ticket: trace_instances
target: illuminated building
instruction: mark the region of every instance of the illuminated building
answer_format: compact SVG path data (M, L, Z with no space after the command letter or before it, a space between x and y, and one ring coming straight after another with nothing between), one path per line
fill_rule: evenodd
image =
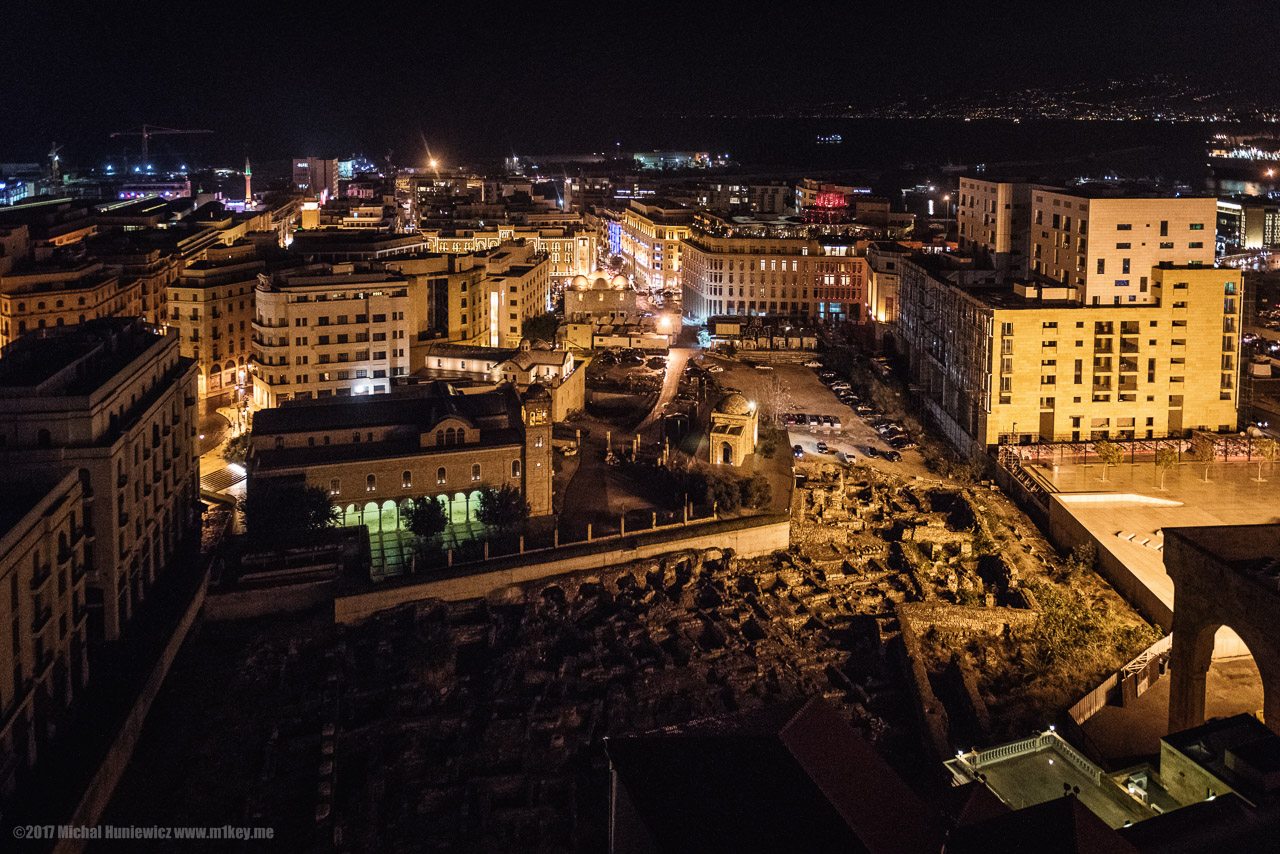
M307 196L316 198L322 204L328 200L337 196L339 173L339 160L310 157L298 157L293 159L292 182L295 187Z
M0 646L0 698L5 713L0 723L0 797L14 794L21 773L34 766L49 733L65 721L66 711L89 678L85 549L87 516L84 498L84 487L76 470L55 470L26 476L19 482L6 482L0 504L0 612L4 625L12 627L10 640Z
M430 497L443 504L450 523L449 538L465 539L482 530L476 519L481 488L517 487L530 505L532 517L545 516L552 511L552 456L550 395L536 383L520 394L510 385L478 393L464 394L440 380L361 406L350 400L293 404L256 414L249 463L249 493L271 478L297 480L325 489L345 526L366 525L374 548L380 550L405 528L401 510L415 498Z
M509 246L504 246L489 255L487 266L489 273L480 285L481 299L485 301L480 310L486 311L490 333L487 343L490 347L517 347L523 336L524 320L545 314L551 307L549 281L550 259L544 254L533 252L530 246Z
M818 320L862 322L866 317L866 286L869 270L866 259L853 254L853 246L842 237L824 238L805 236L809 231L804 224L787 221L740 223L704 213L684 243L683 316L701 322L713 315L773 315L804 316Z
M37 262L28 258L16 265L13 271L0 277L0 345L8 344L26 332L72 325L102 317L140 317L143 313L142 280L124 283L119 273L108 268L101 262L67 257Z
M169 289L169 312L167 323L178 339L182 355L193 360L198 366L198 392L202 411L233 402L235 390L247 382L253 346L251 325L255 316L255 291L258 273L266 267L252 245L210 248L204 259L187 266Z
M183 179L165 179L158 177L131 181L121 184L117 191L117 198L122 200L131 199L144 199L156 197L167 200L191 197L191 184L189 180Z
M803 179L795 186L794 208L798 211L816 207L832 208L846 206L851 197L871 194L871 188L826 183L813 179Z
M636 286L654 291L678 291L680 287L682 241L689 236L694 211L665 199L654 199L643 202L634 199L622 215L622 255L625 263L630 264Z
M564 317L567 323L621 324L639 322L636 294L624 276L618 275L611 278L599 271L589 276L578 276L572 282L570 287L564 294Z
M987 181L965 177L960 180L957 217L962 249L987 251L997 267L1048 278L1078 290L1080 301L1095 305L1152 302L1149 269L1162 264L1213 265L1215 257L1216 200L1206 197L1175 197L1135 194L1106 188L1081 187L1065 189L1013 181Z
M176 278L182 263L182 259L167 246L163 248L131 239L130 234L118 235L99 235L86 242L88 256L103 263L105 269L118 275L124 291L136 290L140 310L138 316L146 322L157 325L165 325L167 288Z
M866 255L869 270L867 303L870 318L874 321L877 339L881 341L885 334L891 334L897 321L899 301L899 279L902 263L911 257L911 249L894 242L883 241L871 243L867 248Z
M708 152L682 151L653 151L644 153L636 153L632 155L638 168L644 170L668 170L700 168L729 165L728 155L718 156Z
M469 253L495 248L508 243L522 241L537 253L545 255L549 264L547 272L550 286L557 291L566 287L574 276L586 274L595 268L599 236L595 230L578 223L563 226L525 225L499 225L482 228L444 231L431 235L430 250L443 253Z
M1280 245L1280 204L1261 204L1255 199L1243 198L1239 200L1220 199L1217 203L1217 234L1224 242L1245 249L1260 249Z
M749 455L754 454L758 438L758 414L756 404L748 401L741 394L733 393L724 396L716 405L710 414L709 462L717 465L742 466Z
M793 200L791 186L783 183L762 184L731 184L718 182L701 184L695 194L698 206L712 211L725 211L743 209L755 213L784 213L790 206Z
M394 378L409 373L408 315L415 313L406 279L395 271L356 269L354 264L319 265L281 272L259 274L253 300L256 316L251 325L257 369L254 385L254 403L259 407L274 407L287 400L386 393Z
M1150 268L1150 303L1094 304L1081 302L1079 290L1047 281L1020 281L995 271L962 266L951 256L916 256L902 264L896 344L909 357L911 385L953 444L966 451L1007 442L1150 438L1185 435L1188 430L1235 431L1242 273L1193 265Z
M139 609L156 579L170 566L180 542L198 526L196 365L180 356L177 337L160 335L137 323L112 318L26 337L6 350L0 364L0 463L9 471L73 470L82 485L85 523L83 555L90 638L115 640Z

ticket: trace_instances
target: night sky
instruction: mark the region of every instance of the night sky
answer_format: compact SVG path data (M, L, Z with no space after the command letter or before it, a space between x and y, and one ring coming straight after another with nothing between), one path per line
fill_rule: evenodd
M984 3L690 4L598 2L593 4L409 3L282 3L277 2L13 3L6 10L0 66L0 160L38 159L52 140L67 142L70 161L118 153L125 143L106 134L148 123L217 131L210 137L169 137L213 157L287 157L293 154L404 151L429 144L446 153L482 136L514 140L529 123L562 125L569 140L576 129L666 112L762 110L833 100L869 106L897 93L1062 83L1157 72L1187 72L1226 82L1244 80L1265 89L1280 82L1271 15L1264 2Z

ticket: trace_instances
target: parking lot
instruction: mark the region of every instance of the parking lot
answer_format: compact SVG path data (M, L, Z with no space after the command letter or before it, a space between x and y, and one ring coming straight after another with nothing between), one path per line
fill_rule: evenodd
M705 356L700 364L722 366L724 371L714 374L722 386L739 389L750 400L756 401L763 412L798 413L839 418L840 427L778 424L788 435L787 446L801 445L807 462L823 460L861 462L882 470L907 475L933 476L928 472L918 451L914 449L903 450L901 462L888 462L881 457L868 457L867 448L874 448L879 452L889 451L890 445L870 425L878 416L873 412L864 417L856 414L853 408L840 401L818 377L815 370L798 365L777 365L768 370L760 370L744 362ZM818 442L824 442L835 454L819 454Z

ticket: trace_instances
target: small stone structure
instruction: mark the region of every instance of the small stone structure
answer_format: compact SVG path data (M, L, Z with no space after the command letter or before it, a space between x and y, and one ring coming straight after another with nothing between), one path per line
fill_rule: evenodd
M753 454L758 440L758 414L756 405L737 392L723 397L711 413L711 422L709 448L709 459L713 464L733 466L741 466L749 455Z

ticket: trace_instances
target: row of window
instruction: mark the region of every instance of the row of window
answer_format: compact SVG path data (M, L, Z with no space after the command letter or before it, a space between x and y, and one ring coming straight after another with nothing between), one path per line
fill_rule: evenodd
M409 489L413 488L413 474L411 470L403 470L401 480L401 489ZM378 488L377 477L374 473L366 476L365 487L367 493L376 492ZM471 465L470 478L473 483L482 480L482 468L480 463L475 463ZM329 492L330 496L341 496L341 480L337 478L330 479ZM436 469L436 485L445 485L448 480L447 468L442 466ZM513 460L510 465L511 478L521 478L522 466L520 460Z

